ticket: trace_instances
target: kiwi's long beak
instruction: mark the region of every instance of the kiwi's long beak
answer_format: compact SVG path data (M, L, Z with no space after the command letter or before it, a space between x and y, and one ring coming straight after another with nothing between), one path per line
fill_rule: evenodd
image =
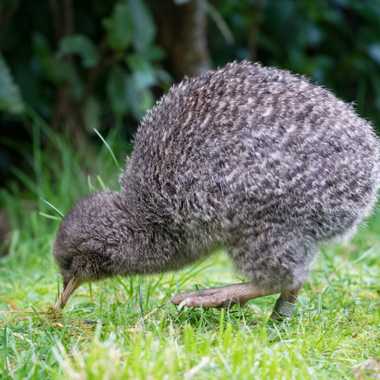
M64 288L57 301L55 305L55 309L58 310L62 310L68 301L68 300L75 290L79 287L81 283L79 279L72 277L64 286Z

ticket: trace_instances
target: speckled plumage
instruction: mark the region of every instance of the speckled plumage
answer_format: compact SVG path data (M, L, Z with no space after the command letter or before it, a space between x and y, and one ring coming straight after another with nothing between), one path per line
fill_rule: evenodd
M319 244L351 233L373 208L380 183L380 145L370 125L356 114L352 106L337 99L330 91L310 83L307 79L282 70L244 62L227 64L223 69L208 72L194 79L187 79L172 88L143 119L136 134L134 150L121 177L121 192L99 193L81 201L67 216L61 226L55 246L55 255L65 279L75 274L86 280L119 274L160 272L178 268L208 254L216 245L225 247L236 266L250 281L263 287L284 290L300 287L307 276L310 264Z

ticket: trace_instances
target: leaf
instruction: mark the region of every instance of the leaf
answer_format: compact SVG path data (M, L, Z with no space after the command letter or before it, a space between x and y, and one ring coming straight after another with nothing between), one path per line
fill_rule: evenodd
M62 56L70 54L76 54L81 57L83 66L88 68L96 65L99 59L98 51L96 47L90 39L86 36L77 34L64 37L60 42L60 48L59 46L58 56Z
M5 61L0 54L0 111L3 111L15 114L21 114L24 110L24 105L19 89L17 85L14 81L12 77L11 73Z
M128 108L127 87L127 76L124 70L119 66L114 66L110 72L107 84L107 92L111 107L114 113L119 116L123 116L127 112Z
M380 45L379 43L375 43L368 46L368 55L378 64L380 64Z
M140 119L146 110L152 106L154 101L151 91L145 87L141 87L142 84L139 77L136 73L129 75L124 69L119 66L115 66L110 73L107 85L107 93L113 112L119 117L124 116L127 112L131 112L136 119Z
M136 50L140 52L147 51L150 46L153 42L155 37L156 31L155 26L152 15L149 10L146 6L143 0L128 0L129 9L132 16L133 36L133 44Z
M153 96L151 92L148 88L141 88L138 81L138 77L135 73L127 77L127 88L126 86L127 94L127 101L131 111L135 118L139 120L148 109L152 107L154 100Z
M87 130L87 131L91 131L94 129L99 129L100 123L100 119L101 109L100 105L98 101L95 97L90 97L86 100L83 111L84 123Z
M58 85L64 83L70 75L70 68L68 62L64 62L58 59L51 49L48 42L46 37L41 34L37 33L33 38L34 58L40 67L43 78L48 80L53 83Z
M149 49L148 51L144 52L144 58L150 61L158 61L162 60L165 56L165 51L161 48L157 46L152 45Z
M157 82L154 69L150 62L149 62L141 56L137 55L132 55L127 58L128 65L133 73L136 85L139 89L143 89L155 85Z
M132 18L130 10L127 3L123 2L116 3L116 5L111 16L104 21L104 26L107 32L107 40L110 47L115 50L120 51L124 50L130 45L132 38Z

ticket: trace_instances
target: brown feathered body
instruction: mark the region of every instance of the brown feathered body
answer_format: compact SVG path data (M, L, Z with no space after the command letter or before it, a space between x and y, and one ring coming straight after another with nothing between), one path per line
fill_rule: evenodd
M58 235L55 251L58 262L65 264L62 274L67 277L76 271L84 278L93 279L118 274L146 273L159 272L179 268L209 254L216 245L224 247L239 270L255 283L284 289L298 286L305 280L312 260L319 245L324 242L350 235L373 208L380 183L380 144L369 123L358 116L352 106L338 99L329 91L287 71L244 62L229 64L222 69L208 72L196 78L185 80L171 89L143 119L136 135L134 149L121 179L121 192L101 192L81 201L65 219Z

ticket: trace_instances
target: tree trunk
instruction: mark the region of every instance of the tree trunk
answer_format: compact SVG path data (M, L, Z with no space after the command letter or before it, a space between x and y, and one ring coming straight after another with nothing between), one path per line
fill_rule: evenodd
M7 216L5 212L6 211L0 210L0 257L2 256L6 256L9 252L10 232L10 228L7 217Z
M182 79L185 75L190 76L195 76L210 68L210 62L207 44L207 26L206 1L202 0L179 1L169 0L150 0L150 4L156 21L158 33L158 42L164 49L168 55L170 71L174 73L176 79Z
M265 0L256 0L255 4L252 8L250 12L251 16L251 24L248 30L248 45L250 53L250 58L252 61L256 61L258 57L257 56L257 39L260 32L261 25L263 21L263 12L265 4Z

